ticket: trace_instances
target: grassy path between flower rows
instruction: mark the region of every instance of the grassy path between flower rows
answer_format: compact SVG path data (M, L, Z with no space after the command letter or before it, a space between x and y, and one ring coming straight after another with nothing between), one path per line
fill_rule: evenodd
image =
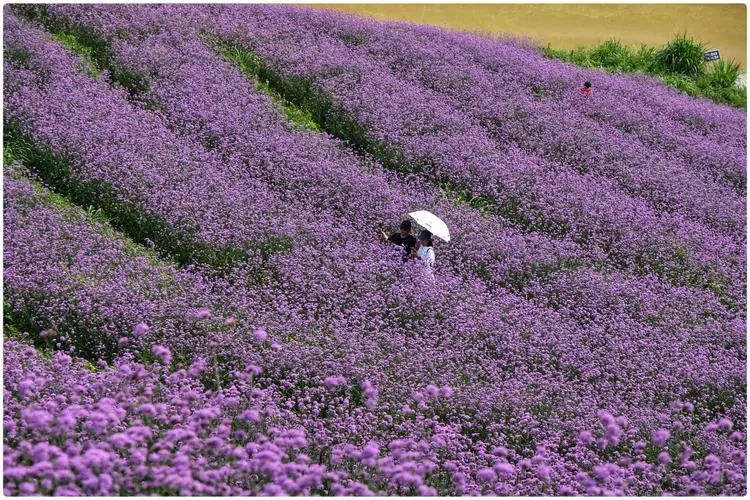
M230 61L237 65L249 79L255 83L259 91L269 96L285 115L291 124L295 128L323 133L327 132L354 145L359 152L384 151L384 146L376 147L365 145L363 140L353 143L350 136L342 133L333 133L338 129L324 115L316 114L313 106L304 104L288 98L285 94L279 82L273 83L274 79L257 55L236 45L224 42L210 36L205 36L206 41L214 46L217 51ZM487 197L474 195L468 190L448 182L442 182L439 187L444 196L455 205L465 204L483 214L500 213L497 206ZM404 173L403 165L407 162L400 156L397 163L383 162L383 165L392 170ZM512 218L515 214L506 213L501 215ZM356 137L365 135L363 129ZM515 222L524 222L520 218L516 217ZM382 154L384 160L390 157L386 154ZM350 122L349 127L356 125Z
M13 156L32 169L38 175L57 192L77 205L100 211L112 225L141 244L155 243L162 255L174 259L183 267L195 263L208 264L218 269L225 268L243 260L249 249L242 250L234 247L217 248L205 244L188 234L181 234L171 228L169 224L157 216L146 212L137 205L120 200L111 186L99 181L79 181L70 174L70 160L34 143L20 133L12 123L5 123L4 142L12 152ZM260 249L266 248L262 243L256 246Z
M168 269L179 269L178 263L167 259L157 251L135 241L127 235L117 230L103 211L92 206L80 206L69 198L47 188L38 180L28 166L21 162L13 143L6 141L3 147L4 176L30 186L33 190L33 202L52 209L59 214L65 222L75 226L82 225L119 247L128 259L145 259L153 272L165 278L164 283L170 283L169 276L160 275ZM45 319L37 317L36 311L14 308L5 296L3 302L3 327L7 337L34 346L43 357L50 357L55 349L56 335L43 335L44 330L49 330L50 325L41 323ZM96 280L95 276L81 275L71 275L71 280L84 287L88 280ZM79 311L69 310L67 314L70 325L79 324ZM94 363L98 359L88 356L82 356L86 366L93 370L98 369ZM152 279L144 274L143 279ZM40 296L46 292L39 291Z
M36 202L54 208L65 220L70 219L70 223L83 223L108 239L116 240L123 244L122 248L131 258L146 257L153 265L158 265L158 257L150 250L136 243L112 228L99 212L77 206L68 199L47 189L29 176L24 167L15 163L14 171L9 174L13 179L33 187ZM56 349L57 328L49 328L49 324L44 324L45 318L40 318L36 312L26 309L13 308L7 297L3 297L3 328L5 339L15 340L34 347L42 358L50 360ZM82 356L83 363L91 372L99 369L95 363L97 359L91 356ZM71 310L66 311L71 324L76 324L80 318L79 311ZM4 152L4 161L9 165L8 158L12 156L7 153L7 148ZM90 276L78 276L81 281L94 278Z

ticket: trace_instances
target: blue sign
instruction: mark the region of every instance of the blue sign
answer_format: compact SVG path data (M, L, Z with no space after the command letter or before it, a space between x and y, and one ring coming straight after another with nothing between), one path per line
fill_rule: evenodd
M719 60L720 58L720 53L718 49L714 49L716 50L711 50L704 53L704 61L712 61Z

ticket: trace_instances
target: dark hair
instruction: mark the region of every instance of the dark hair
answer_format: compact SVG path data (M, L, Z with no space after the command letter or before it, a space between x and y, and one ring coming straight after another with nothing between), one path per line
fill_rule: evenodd
M585 81L584 83L584 87L589 88L592 86L591 82L589 81Z
M419 235L420 242L421 241L428 241L427 247L428 246L433 246L432 238L432 234L430 231L426 230L422 230Z
M402 230L411 231L411 227L412 227L411 223L409 220L405 220L403 221L402 221L399 227Z

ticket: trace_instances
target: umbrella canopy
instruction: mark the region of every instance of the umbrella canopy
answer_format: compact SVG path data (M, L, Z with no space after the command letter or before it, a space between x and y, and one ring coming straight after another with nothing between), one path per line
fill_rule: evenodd
M429 231L435 236L447 242L450 242L450 234L447 226L440 218L428 211L423 210L410 213L409 216L413 218L417 223Z

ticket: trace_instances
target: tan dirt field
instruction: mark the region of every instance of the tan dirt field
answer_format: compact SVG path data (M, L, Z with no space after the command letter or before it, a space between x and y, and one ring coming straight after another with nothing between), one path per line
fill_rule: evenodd
M314 7L332 8L382 19L398 20L436 25L456 30L488 32L495 35L508 34L530 37L543 46L549 44L558 49L570 49L580 46L590 47L611 38L617 38L626 44L636 47L643 43L658 47L678 33L684 32L707 43L708 48L719 48L722 59L734 59L746 69L746 4L461 4L319 4Z

